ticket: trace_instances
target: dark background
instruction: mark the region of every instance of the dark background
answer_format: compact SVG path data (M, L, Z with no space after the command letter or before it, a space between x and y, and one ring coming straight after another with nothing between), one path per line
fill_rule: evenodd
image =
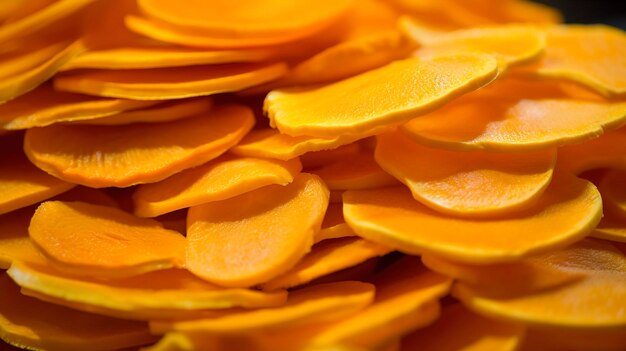
M605 23L626 30L626 0L538 0L535 2L543 3L560 9L564 14L566 22L571 23Z

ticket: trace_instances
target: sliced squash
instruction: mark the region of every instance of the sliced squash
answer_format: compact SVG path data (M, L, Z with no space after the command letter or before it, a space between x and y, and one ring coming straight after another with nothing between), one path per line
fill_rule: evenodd
M381 168L375 160L372 151L362 151L346 159L341 159L322 166L312 171L316 175L320 176L331 190L353 190L374 188L388 186L398 183L393 177Z
M286 70L286 65L282 63L268 64L243 63L239 64L227 64L207 66L197 66L145 69L137 70L90 70L66 74L56 77L54 83L55 89L72 92L98 96L133 99L138 100L159 100L176 99L237 91L276 79L283 75Z
M217 157L234 145L251 129L254 123L253 113L249 108L239 105L223 105L212 110L209 114L166 123L150 124L137 124L122 126L101 126L55 125L43 128L28 129L24 144L25 151L31 161L40 168L62 179L93 187L126 187L131 185L158 181L185 169L195 167Z
M200 277L223 286L237 287L250 286L265 282L278 275L287 271L309 251L312 245L315 232L319 231L328 203L328 190L321 180L313 175L303 173L294 178L291 184L285 186L271 185L230 199L209 203L191 208L188 215L187 252L186 266L189 270Z
M46 258L39 250L30 239L28 233L28 228L31 217L35 208L29 207L11 213L0 216L0 269L8 269L14 261L41 263L46 263Z
M461 262L476 263L490 263L512 261L531 254L565 246L580 239L591 232L600 220L602 213L601 196L593 184L566 174L557 175L535 206L517 214L491 219L476 219L452 217L432 210L414 200L408 190L402 187L356 191L347 191L344 195L344 219L359 236L404 252L413 254L430 253Z
M413 58L395 62L385 66L326 86L314 88L296 88L271 91L266 98L264 108L268 113L272 126L276 126L282 133L293 135L307 135L319 137L336 137L343 134L358 134L373 135L374 130L398 124L435 109L458 96L476 89L493 79L497 70L497 65L493 57L482 55L450 55L427 60ZM381 100L381 92L385 98Z
M567 171L573 174L580 174L586 171L601 168L613 168L626 170L626 128L621 128L617 130L611 131L597 138L584 143L569 145L558 149L557 168Z
M468 217L479 216L501 215L531 207L536 203L550 183L556 161L556 150L552 149L526 153L509 154L478 151L460 152L431 148L417 144L401 133L396 132L379 135L375 154L376 160L381 167L409 187L414 198L432 209L451 215Z
M402 126L402 131L419 142L453 150L472 150L481 149L491 151L526 151L542 149L585 141L599 136L606 130L614 129L626 123L626 103L604 103L563 99L512 99L503 98L497 99L470 99L447 106L430 114L413 120Z
M83 274L98 274L102 276L127 276L160 269L181 266L184 260L185 238L179 233L165 229L160 223L149 219L140 219L116 208L79 202L48 201L39 206L32 218L28 231L31 239L47 256L67 270Z
M139 185L133 196L135 207L135 214L141 217L152 217L184 208L201 205L209 202L225 200L272 184L288 185L301 170L301 164L297 158L288 161L243 157L234 157L230 155L225 155L201 166L186 170L157 183Z

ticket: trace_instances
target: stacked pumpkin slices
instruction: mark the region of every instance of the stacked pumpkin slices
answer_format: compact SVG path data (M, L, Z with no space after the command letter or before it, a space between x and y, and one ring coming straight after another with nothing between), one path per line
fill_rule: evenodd
M562 25L556 11L524 0L369 0L235 1L103 0L4 0L0 6L0 266L0 339L13 346L33 350L263 350L624 350L626 346L626 33L607 26Z

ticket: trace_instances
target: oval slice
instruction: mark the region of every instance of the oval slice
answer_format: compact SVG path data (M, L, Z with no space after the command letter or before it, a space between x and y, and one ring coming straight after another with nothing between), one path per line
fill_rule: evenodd
M73 278L62 274L48 265L39 265L19 263L12 265L8 273L26 294L75 309L95 312L104 315L134 320L181 319L208 317L220 314L216 311L236 307L255 308L277 306L284 304L287 298L286 291L265 292L245 289L226 289L206 282L181 269L160 270L122 279L111 279L101 280L94 277Z
M401 133L396 132L379 135L375 154L376 160L381 167L409 187L414 198L432 209L452 215L468 217L498 215L509 213L530 207L535 204L551 181L556 158L556 150L551 149L529 153L504 154L479 151L459 152L431 148L417 144Z
M48 201L39 206L32 218L29 228L29 236L47 256L64 268L70 271L85 274L98 274L102 276L125 276L182 265L184 260L185 238L179 233L163 228L159 222L148 219L141 219L116 208L79 202Z
M372 134L373 129L396 125L438 108L447 102L465 93L472 91L489 82L496 75L497 67L495 60L488 56L478 55L456 55L424 60L413 58L395 62L385 66L326 86L314 88L296 88L271 91L266 98L264 107L268 114L272 124L283 133L291 135L307 135L321 137L331 137L346 134ZM381 99L383 93L385 98Z
M327 322L354 314L368 305L373 301L375 289L372 284L350 281L314 285L290 292L287 302L283 305L273 308L248 311L228 312L208 319L174 322L153 322L149 325L154 333L162 333L168 331L175 331L228 334L241 334L284 327L292 327L297 325Z
M315 232L319 231L328 203L329 191L318 177L304 173L297 176L291 184L285 186L275 185L269 186L226 200L214 202L191 208L188 215L188 241L186 266L190 271L206 280L225 286L250 286L267 281L276 276L285 272L303 257L311 248Z
M402 187L344 192L344 216L346 221L358 235L370 240L410 254L431 253L462 262L487 263L510 261L538 252L564 246L580 239L591 232L600 220L602 212L602 207L600 195L596 188L589 182L565 174L557 175L535 206L515 215L491 219L475 219L451 217L434 211L414 200L409 191Z
M235 157L226 155L200 166L186 170L157 183L139 185L133 196L135 207L135 214L141 217L153 217L180 209L204 204L209 202L225 200L271 184L288 185L301 170L301 164L297 158L289 161L284 161L245 157Z
M92 187L124 187L141 183L156 182L185 169L200 165L219 156L239 141L253 127L255 117L249 108L239 105L225 105L216 108L208 114L167 123L149 124L137 124L122 126L99 126L55 125L43 128L29 129L26 134L24 148L30 160L40 168L62 179Z
M491 99L470 99L448 106L422 117L414 119L401 127L402 131L419 142L443 148L455 150L521 151L537 150L579 142L597 137L607 130L616 128L626 123L626 103L604 103L559 99L512 99L502 98L497 100Z
M286 72L286 65L282 63L270 64L254 64L233 64L146 69L138 70L91 70L65 74L55 78L54 86L57 90L107 97L125 98L139 100L165 100L210 95L219 93L239 91L249 87L261 84L278 78Z

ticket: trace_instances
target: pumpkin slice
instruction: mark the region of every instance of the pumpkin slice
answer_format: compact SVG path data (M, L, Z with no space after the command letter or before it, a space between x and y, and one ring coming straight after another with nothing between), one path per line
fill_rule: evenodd
M433 324L415 332L402 339L402 350L408 351L423 350L451 351L462 350L479 350L515 351L523 338L525 328L520 325L492 320L472 313L460 304L454 304L443 309L441 317Z
M626 171L610 170L612 171L607 172L600 182L599 186L598 186L601 193L605 208L609 212L614 216L626 222Z
M19 287L15 285L7 275L0 275L0 337L6 342L17 347L22 347L35 350L108 350L135 347L155 341L156 337L150 334L147 324L138 322L121 320L89 313L74 311L68 308L46 303L20 294Z
M626 122L626 103L602 103L561 99L509 99L503 98L498 100L488 99L467 100L443 108L423 117L417 118L402 126L402 131L419 142L453 150L524 151L537 150L579 142L598 137L606 130L619 127Z
M594 89L605 96L624 96L626 92L626 34L618 29L602 25L572 25L548 27L546 31L547 45L545 54L537 65L530 68L525 72L541 77L552 78L564 78L584 85Z
M359 135L345 135L328 138L317 138L305 136L299 136L295 137L281 133L274 129L268 128L255 130L250 133L236 146L231 150L234 154L242 156L273 158L283 160L290 160L306 153L334 149L344 145L349 144L361 138Z
M55 88L60 90L99 96L134 99L139 100L164 100L209 95L220 93L237 91L276 79L285 73L286 67L284 63L268 64L228 64L208 66L198 66L146 69L138 70L92 70L66 74L55 78Z
M488 27L468 29L449 32L434 32L426 29L409 18L403 18L401 25L405 33L423 46L417 50L416 55L423 57L429 57L462 52L478 52L492 55L498 60L501 73L505 71L508 67L526 63L540 56L545 48L545 40L541 31L530 26L516 25L508 25L496 27Z
M0 216L0 269L8 269L14 261L41 263L45 263L46 259L30 239L28 233L28 227L35 208L29 207L11 213Z
M294 40L308 36L324 28L347 12L354 5L352 0L341 0L337 1L325 0L321 3L311 0L301 1L294 3L274 0L261 2L250 0L236 3L225 3L218 1L207 1L190 3L186 6L172 6L171 2L160 0L140 0L138 4L141 10L149 16L181 28L189 30L195 30L208 37L234 39L256 39L289 37Z
M4 24L0 29L0 43L5 43L13 39L25 36L42 29L78 11L91 3L95 2L95 0L59 0L48 5L13 22Z
M547 257L545 263L567 272L583 273L585 277L572 283L559 287L529 294L521 293L516 296L498 297L491 294L490 289L457 282L452 293L468 307L480 313L498 318L532 325L568 328L585 328L585 330L622 328L626 327L626 316L623 312L623 302L626 298L626 256L610 243L591 239L586 239L561 251L557 251Z
M518 153L514 155L479 151L459 152L431 148L417 144L401 133L396 132L379 135L375 156L381 167L409 187L414 198L432 209L451 215L470 217L504 214L530 207L535 204L551 181L556 159L556 150L551 149L528 153Z
M328 204L328 190L322 181L316 176L304 173L295 177L292 183L286 186L272 185L226 200L209 203L191 208L188 215L187 252L187 269L206 280L225 286L235 287L250 286L267 281L274 277L287 271L309 251L313 242L314 235L319 229Z
M344 134L375 134L373 130L401 123L417 116L431 111L460 95L476 89L493 79L497 70L496 61L490 57L482 55L454 55L425 60L413 58L395 62L385 66L326 86L314 88L296 88L272 91L266 98L264 107L268 114L272 125L277 127L283 133L293 135L307 135L319 137L334 137ZM386 99L380 99L382 91Z
M14 136L8 136L0 139L0 214L7 213L42 201L73 188L75 184L68 183L53 177L33 166L24 155L21 149L21 136L16 135Z
M14 263L7 273L22 287L24 292L35 297L73 308L126 319L141 320L197 318L215 315L217 310L239 307L251 308L277 306L284 304L288 296L285 291L266 292L244 289L225 289L206 282L194 276L185 270L177 269L164 270L151 272L129 278L100 280L88 277L74 278L63 275L48 265Z
M538 252L565 246L587 235L600 221L602 210L600 194L593 184L566 174L557 175L535 206L517 214L488 220L484 219L458 218L436 212L415 201L408 190L402 187L373 190L349 191L344 194L344 216L346 221L357 234L367 239L407 253L417 254L430 252L456 261L472 263L490 263L510 261Z
M291 327L298 325L333 321L353 314L364 308L373 301L375 288L372 284L350 281L315 285L291 292L285 304L274 308L245 311L231 313L227 312L222 315L206 319L176 322L152 322L150 326L153 333L161 333L172 330L176 331L229 334L241 334L263 330L281 328L286 326Z
M119 209L79 202L48 201L39 206L32 218L29 228L30 237L45 254L62 267L70 271L85 274L97 273L103 276L123 276L182 265L186 242L184 237L176 232L165 229L159 222L148 219L139 219Z
M45 84L30 92L0 106L0 127L11 130L45 126L62 121L70 121L95 118L117 114L124 111L150 106L155 102L118 99L109 99L89 97L82 95L55 91L50 84Z
M311 171L321 177L331 190L355 190L382 187L396 184L397 182L394 178L382 169L375 160L372 151L362 151L346 159L330 163Z
M315 243L325 240L356 236L354 232L344 221L342 203L330 203L325 214L320 231L315 234Z
M185 169L195 167L217 157L234 145L251 129L254 123L254 116L249 108L239 105L224 105L214 109L208 116L202 115L168 123L146 124L136 124L124 126L100 126L54 125L44 128L29 129L25 136L24 148L31 162L57 177L92 187L107 187L111 186L124 187L136 184L159 181Z
M289 161L240 157L225 155L204 165L184 171L157 183L147 184L139 186L133 196L136 216L145 217L153 217L180 209L199 205L210 202L228 199L271 184L288 185L301 170L301 164L297 158Z
M312 251L305 256L292 268L285 273L274 278L263 285L263 289L271 291L272 290L283 288L289 288L307 283L317 278L354 266L371 258L381 256L390 252L391 250L384 246L378 245L359 238L337 238L339 239L328 240L318 244L313 247Z
M580 174L586 171L601 168L613 168L626 170L626 128L621 128L617 130L611 131L597 138L584 143L569 145L558 149L557 168L567 171L573 174Z

